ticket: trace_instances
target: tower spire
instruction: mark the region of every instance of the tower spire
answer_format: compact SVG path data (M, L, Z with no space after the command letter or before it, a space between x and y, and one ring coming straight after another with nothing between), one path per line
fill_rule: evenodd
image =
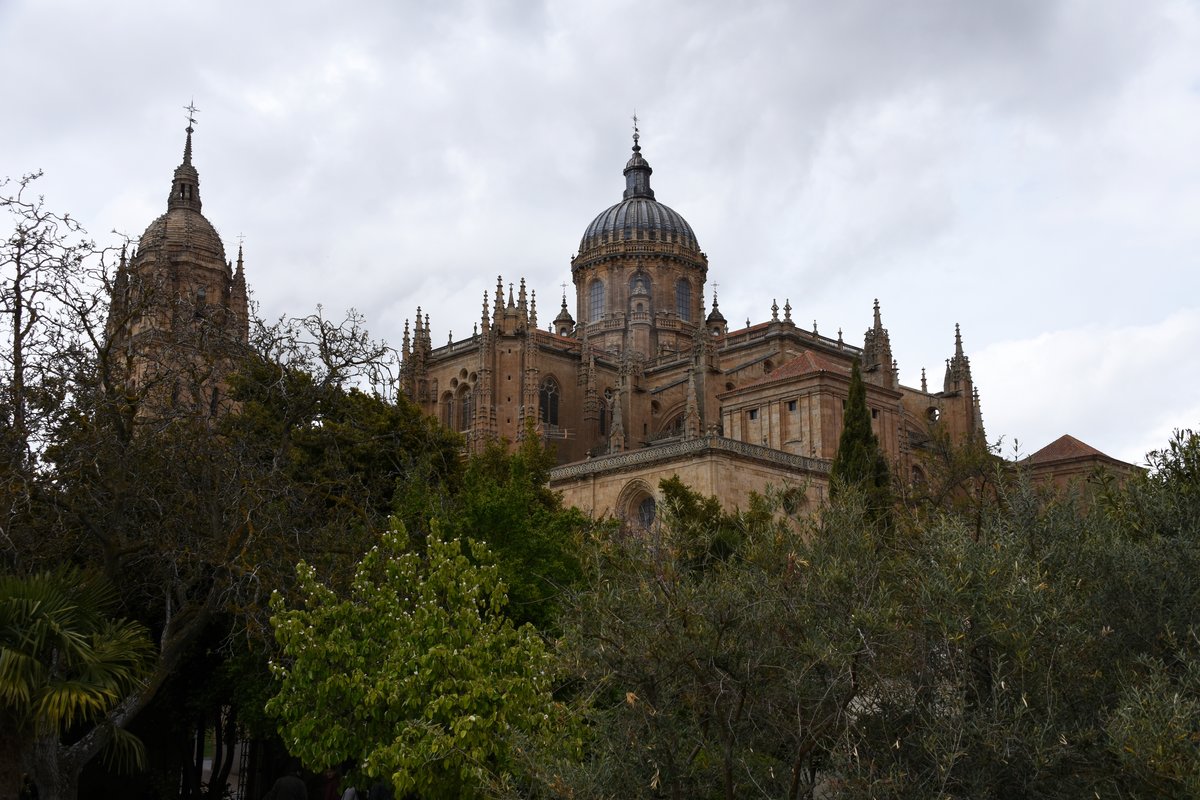
M183 109L188 111L185 146L183 160L183 165L187 166L191 166L192 143L192 134L196 123L195 116L199 109L194 106L194 99Z
M188 112L185 144L182 163L175 169L168 204L168 210L182 208L200 212L201 204L198 187L199 182L198 173L192 163L192 136L196 122L195 115L199 110L192 103L185 107Z

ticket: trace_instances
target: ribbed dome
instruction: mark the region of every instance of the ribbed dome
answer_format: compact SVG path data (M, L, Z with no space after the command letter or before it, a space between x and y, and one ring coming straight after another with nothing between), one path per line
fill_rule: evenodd
M596 246L614 242L637 240L676 243L690 249L699 250L694 231L679 213L655 200L649 179L653 171L641 152L638 133L635 127L632 155L625 167L626 187L623 201L607 209L596 217L585 230L578 250L581 254Z
M680 214L669 207L650 198L634 197L612 206L597 216L585 230L579 246L580 253L604 243L639 239L677 243L692 249L699 249L693 230Z
M227 262L221 239L209 221L201 213L185 208L173 208L153 221L146 229L139 242L139 255L154 252L175 254L185 251L190 252L194 257L214 260L216 264L223 265Z

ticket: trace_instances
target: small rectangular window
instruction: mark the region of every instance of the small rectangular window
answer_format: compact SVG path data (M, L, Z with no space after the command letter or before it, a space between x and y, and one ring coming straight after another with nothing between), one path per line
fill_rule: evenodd
M758 416L758 409L753 409L748 411L748 416L750 420L756 420Z
M790 412L795 412L797 409L797 400L790 400L787 404L787 410Z
M877 419L878 417L878 409L872 409L871 412L872 419Z

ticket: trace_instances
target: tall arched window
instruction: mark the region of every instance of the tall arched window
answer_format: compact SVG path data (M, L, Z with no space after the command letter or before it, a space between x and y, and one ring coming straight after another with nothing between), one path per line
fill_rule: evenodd
M459 420L458 431L467 431L471 427L473 406L472 408L472 395L469 389L463 391L459 398L458 404L459 408Z
M602 317L604 310L604 285L602 281L596 280L591 283L589 290L589 321L594 321L598 320Z
M559 426L559 386L552 376L542 383L539 392L539 417L542 423L553 426Z
M691 286L689 281L685 279L680 279L676 285L676 308L679 318L684 321L691 321Z
M453 396L450 392L446 392L442 398L441 405L441 420L443 425L447 428L453 429L455 424L454 409L454 400Z

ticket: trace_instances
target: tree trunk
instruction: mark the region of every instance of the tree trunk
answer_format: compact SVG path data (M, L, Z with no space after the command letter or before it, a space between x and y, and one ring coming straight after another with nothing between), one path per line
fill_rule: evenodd
M86 761L80 760L59 744L57 736L51 735L42 735L33 742L31 772L38 791L38 800L77 800L79 776Z

